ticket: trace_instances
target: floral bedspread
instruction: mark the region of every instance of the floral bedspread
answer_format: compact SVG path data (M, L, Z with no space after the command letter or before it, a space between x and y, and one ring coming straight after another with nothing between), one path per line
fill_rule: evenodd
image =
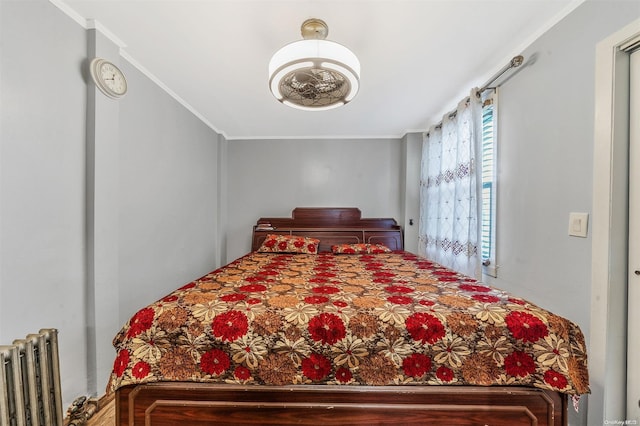
M529 302L461 275L407 252L369 255L299 254L277 254L253 252L180 288L162 299L138 311L117 335L113 342L117 353L109 386L110 391L129 384L162 381L184 381L268 385L311 384L351 385L523 385L556 390L569 394L589 393L587 362L584 338L578 326Z

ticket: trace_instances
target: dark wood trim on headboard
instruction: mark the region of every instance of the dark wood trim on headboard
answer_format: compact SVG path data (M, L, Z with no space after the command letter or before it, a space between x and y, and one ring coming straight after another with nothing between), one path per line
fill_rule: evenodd
M362 243L383 244L393 250L403 250L403 231L394 218L361 218L361 212L358 208L332 207L298 207L293 210L290 218L274 217L259 218L253 228L252 251L257 250L265 239L267 234L296 235L316 238L320 240L319 251L331 251L331 245L347 243Z

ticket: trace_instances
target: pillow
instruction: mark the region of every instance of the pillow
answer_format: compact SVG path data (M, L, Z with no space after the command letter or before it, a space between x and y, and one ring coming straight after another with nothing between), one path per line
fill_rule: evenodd
M358 254L367 253L367 248L368 244L341 244L337 245L331 245L331 251L335 254Z
M390 253L391 251L389 248L382 244L369 244L359 243L357 244L347 244L331 245L331 251L335 254L371 254Z
M368 246L367 253L371 254L390 253L392 252L392 250L383 244L369 244Z
M264 241L257 251L260 252L285 253L292 253L315 254L317 253L320 240L312 238L292 235L285 235L267 234L267 235Z

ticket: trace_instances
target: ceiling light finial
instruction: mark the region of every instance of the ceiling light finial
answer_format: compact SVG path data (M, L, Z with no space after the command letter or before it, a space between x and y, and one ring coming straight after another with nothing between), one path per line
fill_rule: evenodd
M301 27L302 40L288 44L274 54L269 64L269 85L272 93L279 101L294 108L310 110L326 110L346 104L354 98L359 89L360 67L359 60L351 50L337 43L325 40L328 34L328 25L320 19L313 18L304 21Z
M315 18L311 18L303 22L301 26L301 34L304 39L325 39L328 35L328 27L326 23L322 20Z

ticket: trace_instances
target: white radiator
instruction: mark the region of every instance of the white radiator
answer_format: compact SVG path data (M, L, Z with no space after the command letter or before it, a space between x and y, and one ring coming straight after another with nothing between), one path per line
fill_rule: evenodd
M12 345L0 346L0 426L63 426L63 420L57 335L57 329L41 329L38 334L28 334L25 339L15 340Z

